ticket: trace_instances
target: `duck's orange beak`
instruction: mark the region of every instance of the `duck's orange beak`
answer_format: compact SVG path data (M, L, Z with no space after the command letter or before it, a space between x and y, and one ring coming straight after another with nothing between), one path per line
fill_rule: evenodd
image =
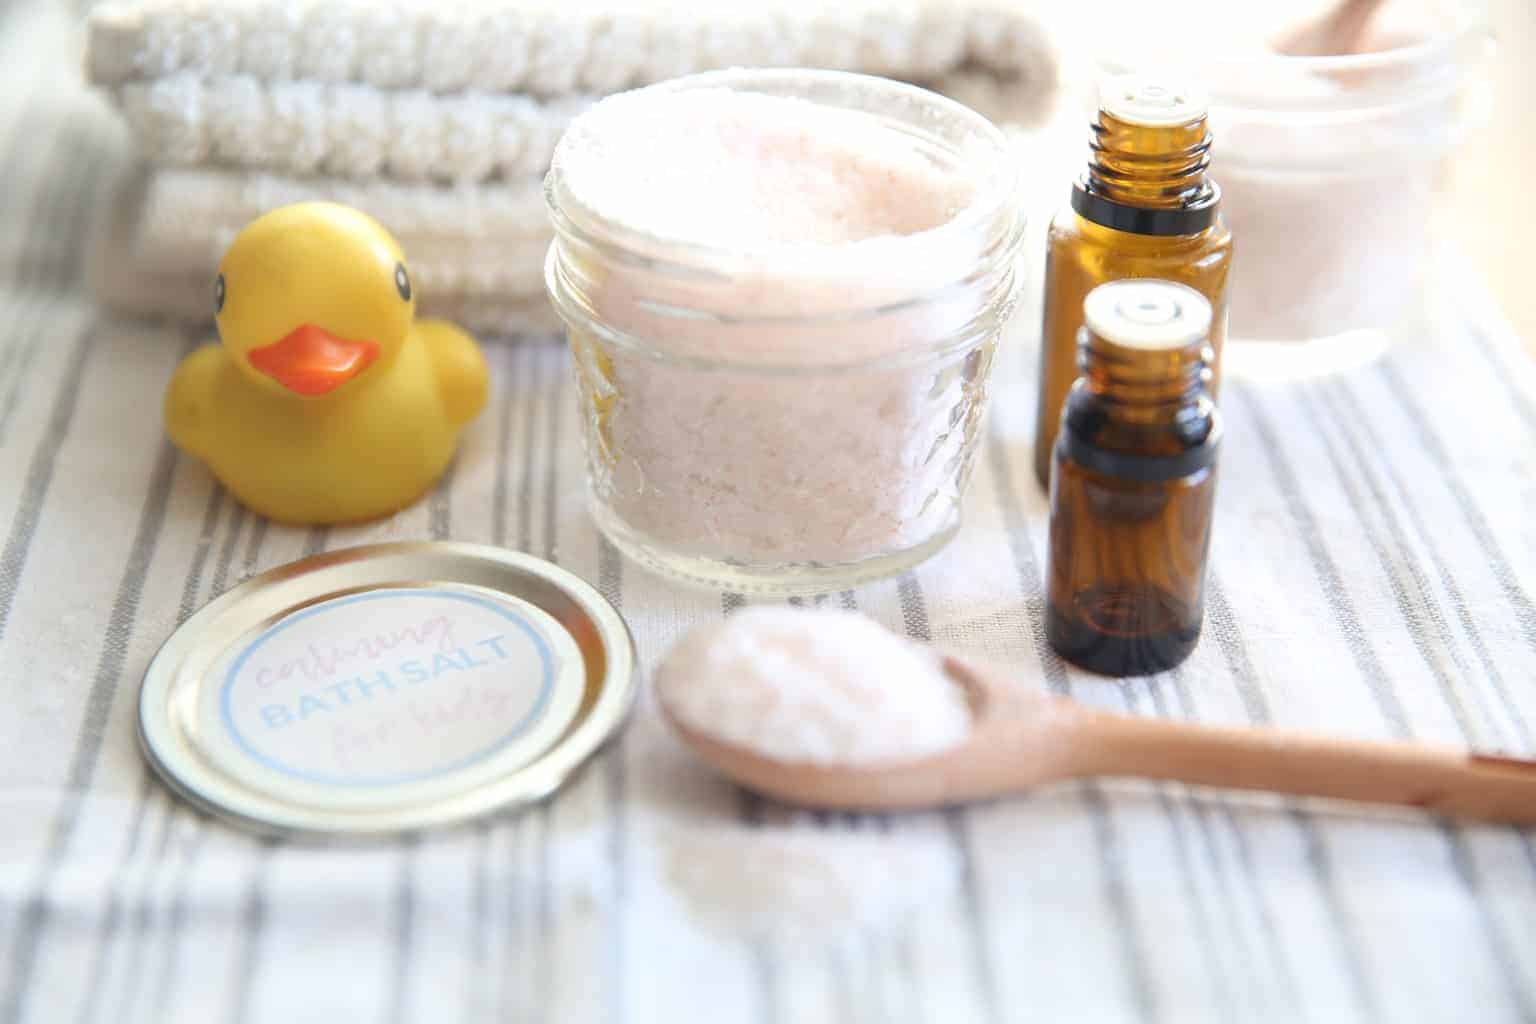
M306 396L324 395L361 373L378 357L380 347L373 341L354 341L338 338L314 325L306 324L297 328L278 342L250 350L247 355L251 365L295 393Z

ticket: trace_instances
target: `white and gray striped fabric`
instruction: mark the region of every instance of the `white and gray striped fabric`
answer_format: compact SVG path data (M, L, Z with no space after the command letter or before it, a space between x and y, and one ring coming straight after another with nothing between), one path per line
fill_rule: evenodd
M291 530L252 517L160 430L158 396L181 353L198 338L152 324L104 318L83 280L91 237L110 212L103 187L121 157L111 119L81 90L63 85L78 24L43 0L12 0L0 9L0 1022L1188 1021L1416 1022L1536 1020L1536 837L1514 830L1121 782L1053 787L952 813L851 819L799 816L742 796L692 764L660 722L647 695L622 739L555 800L529 813L377 846L295 846L250 839L174 801L146 772L134 739L136 685L156 646L198 606L247 575L315 551L399 536L500 543L545 556L595 582L631 622L646 667L684 628L717 619L743 602L735 595L682 590L628 566L599 540L583 511L577 421L564 350L554 344L490 347L495 397L468 436L454 472L421 504L388 521L357 529ZM1045 648L1040 630L1045 505L1028 471L1034 359L1028 339L1033 310L1001 366L966 527L950 551L910 575L829 598L922 638L1011 665L1027 683L1135 714L1399 737L1532 754L1536 726L1536 374L1476 283L1454 259L1444 271L1455 295L1430 336L1402 343L1384 362L1339 379L1277 386L1232 381L1206 638L1177 672L1118 685L1078 674ZM694 837L728 835L748 851L753 829L841 830L877 872L903 851L944 850L958 869L907 914L799 937L735 927L719 905L731 845L690 846ZM692 886L676 850L724 849L713 886ZM768 878L740 877L738 885L771 902Z

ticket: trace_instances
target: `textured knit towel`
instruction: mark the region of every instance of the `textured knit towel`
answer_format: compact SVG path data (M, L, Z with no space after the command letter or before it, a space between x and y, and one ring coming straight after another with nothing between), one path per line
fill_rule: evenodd
M227 171L163 169L151 174L138 199L131 188L124 193L124 203L140 205L137 223L130 232L132 259L160 274L202 274L205 280L241 227L267 210L303 200L324 199L357 207L387 225L404 250L424 295L538 296L543 292L543 259L552 235L538 178L505 184L446 187L400 185L387 182L362 183L333 179L301 179Z
M543 293L542 266L550 235L537 185L445 188L320 180L297 180L233 172L170 170L130 172L118 190L112 222L103 233L94 270L97 293L105 303L121 311L204 324L212 319L212 271L240 227L267 209L305 199L330 199L359 207L390 226L406 253L419 289L421 314L451 319L487 336L549 333L557 323Z
M1053 53L1034 19L1017 8L984 1L913 0L886 7L860 1L828 9L786 4L680 12L641 6L509 4L235 2L208 0L203 3L144 2L104 6L92 16L88 68L92 81L109 89L148 158L173 165L209 163L355 178L382 176L403 180L475 181L540 174L569 119L607 92L696 70L731 65L803 65L875 72L922 82L960 97L1000 120L1029 120L1043 109L1056 81Z
M402 181L433 180L459 182L522 178L543 173L567 123L599 98L589 94L542 101L519 95L468 93L440 96L419 89L393 92L362 85L288 81L267 83L246 75L211 78L184 71L151 81L116 86L114 97L142 152L157 162L180 165L214 164L361 179L383 176ZM1032 82L1002 81L977 71L957 71L927 83L999 120L1028 120L1048 93Z
M103 298L120 309L206 319L209 270L242 224L274 205L315 198L346 202L374 214L399 237L422 286L424 311L456 318L477 330L509 335L548 328L553 319L542 299L542 258L549 236L537 183L566 124L606 92L687 72L732 64L824 66L883 73L922 81L1004 122L1032 121L1046 109L1054 92L1055 58L1032 15L991 0L908 0L884 7L865 0L832 8L782 2L685 12L643 3L480 2L467 4L298 0L140 0L100 6L89 19L88 75L115 102L143 156L166 169L127 189L97 276Z
M780 0L743 0L676 6L637 0L481 0L447 3L436 0L138 0L104 5L92 15L88 65L93 82L110 84L161 77L184 69L211 78L243 73L261 81L306 80L365 84L383 90L426 89L436 93L471 91L557 96L581 93L606 93L707 68L746 65L841 67L904 78L932 78L972 62L1006 77L1035 73L1040 62L1050 63L1035 22L1019 4L993 0L848 0L834 5Z

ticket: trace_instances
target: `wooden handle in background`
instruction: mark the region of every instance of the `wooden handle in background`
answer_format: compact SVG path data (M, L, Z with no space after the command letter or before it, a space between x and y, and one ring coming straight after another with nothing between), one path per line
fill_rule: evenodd
M1536 824L1536 761L1476 754L1416 744L1334 740L1277 730L1233 729L1092 713L1081 720L1072 758L1073 774L1084 776L1128 776L1172 780L1205 785L1416 807L1442 815L1521 824Z
M1292 29L1271 45L1275 52L1291 56L1323 56L1348 55L1360 52L1378 9L1382 6L1383 0L1343 0L1319 18Z

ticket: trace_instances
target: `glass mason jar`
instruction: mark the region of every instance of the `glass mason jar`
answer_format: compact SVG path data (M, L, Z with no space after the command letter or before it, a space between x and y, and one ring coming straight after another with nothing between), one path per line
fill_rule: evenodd
M1193 77L1208 90L1214 146L1211 173L1222 189L1222 208L1239 250L1232 272L1225 369L1247 377L1306 377L1338 372L1368 362L1385 352L1393 341L1421 329L1425 320L1432 221L1449 156L1486 114L1487 58L1493 40L1481 4L1430 0L1413 32L1378 30L1367 40L1369 52L1333 56L1229 55L1214 47L1186 57L1160 53L1155 63ZM1100 60L1106 74L1147 67L1151 60L1117 57Z
M836 589L901 571L934 553L955 533L984 410L993 353L1017 294L1015 271L1022 227L1013 165L1001 133L981 116L949 100L912 86L861 75L792 69L708 72L621 96L641 113L646 96L695 88L786 97L863 114L905 152L970 184L970 201L934 228L831 244L762 244L748 236L731 245L698 245L635 229L595 210L572 185L567 152L585 129L579 119L561 142L545 186L556 235L545 264L548 292L567 329L580 395L592 513L598 526L620 550L647 567L695 582L745 592L803 593Z

